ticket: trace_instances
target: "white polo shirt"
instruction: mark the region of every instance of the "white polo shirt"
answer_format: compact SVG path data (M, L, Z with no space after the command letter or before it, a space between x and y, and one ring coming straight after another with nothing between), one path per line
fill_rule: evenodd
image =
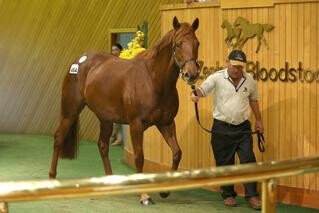
M214 99L214 107L213 114L214 118L234 125L237 125L241 123L250 118L251 109L248 101L258 101L258 94L256 81L248 74L244 72L242 78L237 87L233 83L233 82L228 73L226 69L218 71L212 74L201 84L199 88L203 95L204 96L213 95Z

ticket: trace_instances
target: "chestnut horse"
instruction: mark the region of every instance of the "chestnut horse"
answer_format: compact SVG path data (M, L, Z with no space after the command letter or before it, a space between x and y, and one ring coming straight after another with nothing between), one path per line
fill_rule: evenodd
M85 54L74 63L64 79L62 89L61 108L59 125L55 134L54 149L51 166L49 173L49 178L56 178L58 157L64 158L75 159L78 148L78 132L79 114L86 105L95 113L100 122L100 132L98 146L106 175L111 175L112 171L109 159L109 139L112 132L112 123L129 124L132 143L134 152L136 169L138 173L143 172L144 157L143 152L143 133L148 127L155 125L158 129L171 149L173 157L171 170L177 170L182 153L176 139L176 132L174 119L177 113L179 105L176 85L180 72L183 79L192 85L199 77L199 68L197 62L199 44L195 32L200 22L196 18L192 25L185 23L179 23L178 19L174 17L172 30L167 33L154 47L140 53L130 60L125 60L104 52L93 52ZM149 196L143 193L141 200L147 204L151 200ZM164 197L168 196L168 192L160 195Z

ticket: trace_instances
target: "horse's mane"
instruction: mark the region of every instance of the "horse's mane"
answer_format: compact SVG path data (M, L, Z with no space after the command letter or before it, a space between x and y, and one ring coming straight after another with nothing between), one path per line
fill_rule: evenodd
M153 47L142 52L139 55L145 58L151 58L156 57L159 53L160 52L166 47L172 43L175 32L175 31L176 30L172 29L163 36L160 41L157 42Z
M187 34L192 32L192 30L191 26L187 23L182 23L180 27L177 31L173 29L168 32L162 37L160 41L159 41L151 48L141 53L142 56L148 58L148 57L152 58L157 56L160 52L168 46L171 46L174 41L175 40L180 36L184 36Z
M247 24L249 24L249 21L242 17L237 17L235 21L235 22L238 21L243 22Z

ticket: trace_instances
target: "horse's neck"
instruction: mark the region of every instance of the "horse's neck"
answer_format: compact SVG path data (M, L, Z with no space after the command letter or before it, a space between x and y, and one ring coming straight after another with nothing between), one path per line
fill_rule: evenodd
M173 45L172 40L173 36L173 32L169 32L164 36L160 42L153 47L150 51L152 52L152 56L148 65L149 72L152 79L154 83L158 90L162 90L171 89L172 87L176 87L176 83L179 75L178 68L174 60L172 47Z
M233 29L231 24L228 22L227 21L225 25L226 27L229 31L233 31L231 30Z

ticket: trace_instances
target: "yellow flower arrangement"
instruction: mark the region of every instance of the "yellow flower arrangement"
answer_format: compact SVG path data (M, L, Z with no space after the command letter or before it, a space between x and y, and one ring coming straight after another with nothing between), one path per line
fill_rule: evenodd
M144 33L140 31L137 31L136 34L137 35L132 41L128 43L128 48L121 51L119 58L129 59L133 58L135 55L144 50L146 49L144 47L143 49L144 41Z

